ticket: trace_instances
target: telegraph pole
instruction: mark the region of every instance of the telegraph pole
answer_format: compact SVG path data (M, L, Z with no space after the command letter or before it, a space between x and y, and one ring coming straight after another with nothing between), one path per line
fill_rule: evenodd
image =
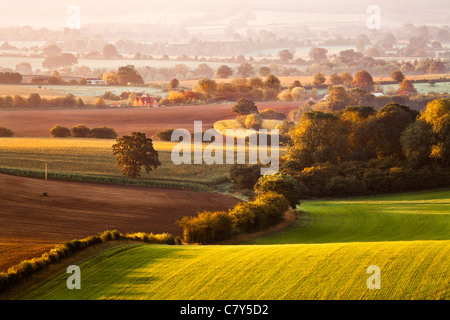
M48 163L51 163L51 161L43 160L37 160L43 162L44 162L45 172L44 181L45 191L43 192L43 196L48 196L48 189L47 185L48 175Z

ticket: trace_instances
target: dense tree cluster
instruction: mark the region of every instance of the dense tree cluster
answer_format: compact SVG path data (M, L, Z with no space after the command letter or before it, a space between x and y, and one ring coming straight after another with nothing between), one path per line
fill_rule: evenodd
M82 124L79 124L69 129L69 128L59 125L57 125L50 130L50 136L57 138L65 138L69 137L80 138L86 138L107 139L116 139L117 135L116 131L112 128L106 127L106 126L89 129L88 127Z
M22 76L20 73L14 72L0 72L0 84L17 84L22 82Z
M254 183L257 178L254 169L246 166L237 167L230 171L230 180L240 188L249 188L249 184L254 184L255 190L276 191L284 195L291 202L304 198L326 196L347 196L351 195L405 191L448 186L450 182L450 99L437 99L428 103L425 109L419 112L399 103L391 103L377 110L369 106L350 106L336 112L310 111L303 112L297 123L290 126L288 132L291 142L286 156L282 161L278 175L269 178L263 177Z
M8 96L0 96L0 109L28 108L72 108L77 107L85 105L81 97L77 99L74 95L70 93L63 97L49 98L43 98L37 93L32 93L26 98L20 95Z

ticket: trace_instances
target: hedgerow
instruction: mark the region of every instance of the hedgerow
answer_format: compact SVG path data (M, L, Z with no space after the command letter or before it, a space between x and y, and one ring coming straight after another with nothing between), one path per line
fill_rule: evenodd
M76 239L62 243L53 248L48 252L44 253L41 257L25 260L11 267L5 272L0 272L0 293L48 266L69 257L73 256L74 254L92 246L112 241L141 241L146 243L159 244L166 244L170 245L181 244L180 239L167 233L157 234L149 233L131 233L123 234L116 230L107 230L100 234L88 237L80 240Z
M185 217L176 222L183 228L183 240L187 243L193 243L210 244L231 239L233 236L265 229L280 222L283 217L285 212L289 209L290 205L289 201L282 195L273 192L269 192L261 195L253 201L247 202L240 202L227 212L223 211L218 212L202 211L197 216Z

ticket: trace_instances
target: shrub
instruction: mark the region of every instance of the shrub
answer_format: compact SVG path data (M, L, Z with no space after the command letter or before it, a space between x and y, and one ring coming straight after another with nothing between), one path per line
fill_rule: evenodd
M110 91L106 91L102 97L103 99L110 100L119 101L120 99L120 97Z
M233 224L232 217L227 212L219 211L216 212L204 211L193 217L184 217L177 223L182 227L185 241L189 243L200 243L207 244L228 239L232 233Z
M102 98L98 98L95 103L95 106L98 107L106 107L107 105L104 99Z
M186 102L186 98L184 94L182 92L174 91L170 91L167 98L170 102L175 103L184 103Z
M263 120L262 120L260 115L255 113L251 113L253 114L249 114L246 119L244 124L247 129L253 129L258 130L262 128L262 126Z
M101 235L100 233L100 237L104 242L109 241L116 240L120 240L122 237L119 231L115 230L106 230L108 231L104 231Z
M235 106L233 106L232 111L240 115L248 115L254 113L258 113L258 110L256 105L252 100L246 99L245 100L244 98L239 100Z
M300 203L300 199L307 196L308 189L301 183L295 179L291 176L280 172L276 173L278 174L262 176L258 181L255 186L255 190L258 191L267 193L268 192L274 192L282 195L288 200L290 205L294 207Z
M14 132L11 130L5 127L0 127L0 137L12 137L14 136Z
M163 129L165 130L161 130L156 133L156 139L160 140L161 141L171 141L173 132L174 132L174 129Z
M262 205L258 202L243 202L237 204L229 213L232 218L235 225L239 233L253 232L259 230L266 228L269 224L268 214L266 206Z
M105 126L104 127L94 128L90 130L90 135L92 138L105 139L115 139L117 138L117 134L116 132L113 128L109 128Z
M0 293L10 286L51 264L69 256L87 247L108 241L128 239L129 240L143 240L150 243L171 244L181 244L181 240L179 238L175 238L170 234L166 233L160 234L153 234L139 233L128 235L124 235L116 230L108 230L103 233L80 240L75 239L56 246L48 252L44 253L41 257L28 260L24 260L8 269L7 272L0 272Z
M84 125L82 124L78 124L80 125L75 126L70 129L72 137L85 138L89 137L90 135L90 129Z
M50 130L50 135L53 137L58 137L62 138L69 137L71 134L71 130L66 127L58 125L57 125Z
M242 189L253 189L255 184L261 176L260 167L259 165L243 165L235 164L230 170L228 176L229 179L233 184Z
M263 119L282 120L286 120L286 116L282 113L278 111L271 109L266 109L260 112L260 114L261 118Z
M286 89L282 91L277 96L280 101L292 101L291 89Z
M285 212L289 209L290 203L283 195L271 192L259 195L258 201L262 205L266 207L267 219L269 225L273 225L281 221L283 217Z

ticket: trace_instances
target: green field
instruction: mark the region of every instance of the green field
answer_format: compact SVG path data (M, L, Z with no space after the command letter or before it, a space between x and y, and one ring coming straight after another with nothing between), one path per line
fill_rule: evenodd
M286 231L254 240L252 244L318 243L345 242L397 241L428 240L450 240L450 190L443 190L439 191L429 192L406 193L402 195L387 195L328 201L306 201L299 206L304 211L299 225Z
M313 201L302 203L301 208L308 211L300 225L285 231L261 238L244 245L202 246L122 245L80 262L82 277L82 290L67 290L66 285L67 275L62 271L41 283L36 284L19 296L23 299L200 299L246 299L250 300L271 299L331 300L390 299L401 300L420 299L425 300L450 299L450 208L449 204L450 190L436 191L330 201ZM368 277L367 268L373 264L381 268L381 290L368 290L366 283Z
M300 245L222 246L182 246L132 245L111 250L81 265L81 290L68 290L66 286L67 275L63 273L20 298L24 299L74 299L78 300L91 299L175 300L182 299L222 300L299 299L305 300L314 299L450 299L448 284L450 277L449 261L450 241L356 243ZM368 278L367 267L377 265L381 270L381 290L368 290L366 283Z

